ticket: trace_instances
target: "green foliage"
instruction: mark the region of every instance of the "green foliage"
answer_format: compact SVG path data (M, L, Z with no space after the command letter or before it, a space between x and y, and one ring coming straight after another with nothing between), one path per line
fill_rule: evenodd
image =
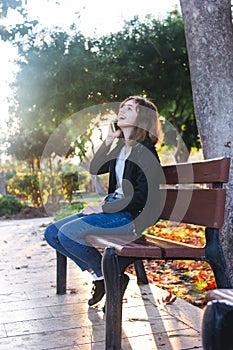
M31 123L27 123L27 126L22 127L22 131L16 136L15 134L10 140L10 144L8 148L8 154L14 155L15 159L24 160L30 165L32 171L36 170L35 169L35 164L37 164L37 170L40 170L40 162L39 160L42 153L45 145L48 139L48 135L46 135L43 131L36 128L34 129Z
M6 17L9 9L14 9L14 10L22 6L22 1L20 0L5 0L1 2L0 11L0 17Z
M103 38L95 45L100 48L99 55L103 64L102 68L106 77L103 86L102 95L107 96L110 87L110 96L119 101L129 94L144 94L154 101L158 107L161 114L175 127L186 143L186 147L190 150L192 146L199 148L200 146L193 108L192 95L187 52L182 17L177 13L171 13L164 21L160 21L150 18L144 23L140 22L137 17L126 23L125 27L122 31Z
M119 102L128 95L137 94L146 95L156 103L160 112L177 130L182 136L188 150L192 147L200 147L193 109L192 97L187 54L182 17L176 11L163 20L159 21L150 16L142 23L137 17L126 23L124 28L120 31L97 39L86 38L73 26L69 34L56 29L52 33L45 30L28 35L28 39L17 43L20 56L18 63L20 68L13 86L14 96L12 116L17 116L19 123L19 131L17 137L14 133L7 141L10 145L8 153L14 155L19 159L26 159L31 165L32 169L35 169L34 161L39 166L39 160L48 139L57 127L75 113L105 102ZM69 147L70 139L75 140L74 130L68 127L67 136L59 138L60 148L57 144L55 150L69 149L65 157L74 153L74 149ZM81 151L77 152L82 160L86 151L85 145L90 139L86 132L74 145ZM91 119L91 113L77 115L77 124L83 123L86 127ZM97 116L98 112L95 108L93 116Z
M3 0L0 4L0 18L5 17L7 17L9 9L13 10L17 13L18 17L20 14L23 21L24 22L17 24L14 25L16 26L9 25L11 26L0 25L0 38L4 41L14 41L16 37L20 37L19 36L23 37L29 33L38 23L38 21L36 20L27 21L27 12L23 6L22 8L22 1L20 0Z
M0 217L5 215L9 215L16 214L23 208L23 205L19 199L12 195L0 195Z
M35 174L30 175L26 174L27 175L22 175L18 174L17 176L13 177L8 181L7 188L8 193L9 193L16 196L20 198L26 203L29 201L33 203L33 205L38 206L39 206L41 202L40 191L39 180L37 175Z
M73 204L65 205L59 209L56 213L54 218L55 220L59 220L73 214L78 213L84 208L84 204L81 202Z
M72 201L73 192L79 189L79 176L77 172L75 173L70 173L62 174L62 184L65 197L68 199L69 203Z
M40 193L42 200L43 204L46 204L50 202L54 204L55 204L62 198L63 200L63 192L60 174L59 172L54 172L54 174L48 173L47 174L46 172L41 174L40 179Z

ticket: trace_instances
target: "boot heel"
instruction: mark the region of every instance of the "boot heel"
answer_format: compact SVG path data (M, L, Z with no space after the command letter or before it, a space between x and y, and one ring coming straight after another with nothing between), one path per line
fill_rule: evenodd
M105 294L105 289L104 280L95 280L94 282L93 280L92 294L92 298L88 300L88 305L91 306L95 305L97 303L102 299Z

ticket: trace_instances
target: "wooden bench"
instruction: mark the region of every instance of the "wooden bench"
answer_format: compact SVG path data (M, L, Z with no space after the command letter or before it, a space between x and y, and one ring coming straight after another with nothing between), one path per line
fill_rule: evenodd
M166 186L162 186L161 191L165 191L166 199L164 207L160 217L162 219L205 226L206 243L204 247L198 247L147 235L143 235L131 242L126 242L125 237L99 236L89 236L87 240L96 247L105 249L103 254L102 265L106 288L106 350L121 349L122 305L122 299L120 282L121 276L129 265L133 263L141 267L141 261L145 259L168 260L205 260L210 264L213 270L218 288L232 288L232 287L219 236L224 220L225 200L226 192L222 185L228 181L230 158L218 158L192 163L186 163L164 166L163 169L166 181ZM57 267L57 294L65 293L66 277L66 258L58 254Z

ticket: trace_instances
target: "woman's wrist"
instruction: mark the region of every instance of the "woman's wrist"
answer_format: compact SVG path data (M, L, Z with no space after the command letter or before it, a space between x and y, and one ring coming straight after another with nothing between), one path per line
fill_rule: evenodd
M105 144L106 146L110 146L112 143L114 139L114 136L113 138L111 137L107 137L105 140Z

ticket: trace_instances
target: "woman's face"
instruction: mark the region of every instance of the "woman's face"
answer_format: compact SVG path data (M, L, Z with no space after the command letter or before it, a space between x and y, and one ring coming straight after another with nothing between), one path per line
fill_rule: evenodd
M117 123L120 128L136 126L136 121L138 113L137 108L138 105L134 99L132 99L124 103L119 109L118 117L118 121Z

